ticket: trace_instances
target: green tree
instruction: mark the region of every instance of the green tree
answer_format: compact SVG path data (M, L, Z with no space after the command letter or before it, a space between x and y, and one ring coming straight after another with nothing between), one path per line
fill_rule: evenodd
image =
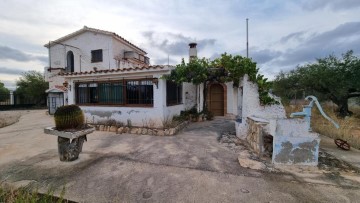
M9 98L9 95L10 91L3 85L5 84L0 81L0 102L4 101Z
M207 87L207 83L212 81L223 82L233 82L234 87L238 87L241 78L246 74L248 74L250 80L258 85L259 89L259 96L261 104L273 104L277 102L269 96L268 92L270 88L270 84L264 76L258 73L259 69L256 67L256 63L251 60L251 59L237 55L233 56L225 53L220 57L212 61L204 58L200 59L196 58L191 60L189 63L185 63L183 58L182 63L177 65L170 75L164 77L165 79L174 81L178 83L187 82L197 85L204 84L203 95L204 100L203 103L203 110L206 111L207 109L206 103Z
M328 99L338 105L339 116L344 117L352 114L348 108L348 98L360 97L360 59L353 55L353 51L349 51L341 56L343 58L338 58L333 55L323 58L317 59L315 63L299 66L296 69L286 73L281 72L276 78L273 86L275 93L281 96L286 96L292 92L305 91L307 95L313 94L321 100Z
M19 80L16 81L17 89L16 88L16 93L17 95L21 95L30 99L36 102L36 103L40 103L46 95L45 91L49 88L49 86L47 82L45 82L44 77L41 72L35 71L30 71L23 73Z
M207 110L206 103L206 83L209 79L210 73L209 74L210 68L210 61L207 59L203 58L201 59L195 58L189 61L189 63L185 63L184 59L183 58L181 63L177 65L175 69L171 71L171 75L165 76L165 79L174 81L179 84L185 82L192 83L196 85L204 84L203 96L204 96L203 106L203 110Z

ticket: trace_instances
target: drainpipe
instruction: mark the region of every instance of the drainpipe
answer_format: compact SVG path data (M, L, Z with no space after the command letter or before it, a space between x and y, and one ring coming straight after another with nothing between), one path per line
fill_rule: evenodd
M49 53L49 69L51 73L51 58L50 45L50 40L48 46L49 46L48 50L49 49L48 51Z

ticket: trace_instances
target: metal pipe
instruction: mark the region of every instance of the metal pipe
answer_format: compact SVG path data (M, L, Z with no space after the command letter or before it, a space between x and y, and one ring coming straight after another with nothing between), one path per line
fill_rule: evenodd
M49 69L51 73L51 56L50 47L51 49L50 44L50 40L49 42L49 49L48 47L49 51Z
M246 56L248 59L249 55L249 48L248 45L249 47L248 38L248 20L250 19L246 18L246 41L247 39L246 44Z

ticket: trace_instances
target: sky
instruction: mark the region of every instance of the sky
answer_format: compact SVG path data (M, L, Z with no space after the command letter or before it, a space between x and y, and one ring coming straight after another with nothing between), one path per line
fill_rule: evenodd
M7 87L14 90L16 81L22 73L30 70L43 71L48 64L48 51L44 44L78 30L85 26L114 32L140 47L146 51L152 65L165 64L175 65L181 62L182 58L188 59L188 42L198 42L198 56L213 59L220 56L224 52L246 56L246 18L249 18L249 55L257 64L261 73L272 80L281 71L289 71L299 65L313 62L317 59L332 54L339 56L349 50L353 50L355 55L360 56L360 0L200 0L138 0L134 1L123 0L0 0L0 80Z

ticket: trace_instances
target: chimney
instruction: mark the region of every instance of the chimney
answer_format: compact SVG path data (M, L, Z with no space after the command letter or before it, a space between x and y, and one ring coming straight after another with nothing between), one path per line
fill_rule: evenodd
M189 43L189 48L190 46L189 51L189 63L192 59L197 58L197 48L196 50L197 43L193 42L191 43Z

